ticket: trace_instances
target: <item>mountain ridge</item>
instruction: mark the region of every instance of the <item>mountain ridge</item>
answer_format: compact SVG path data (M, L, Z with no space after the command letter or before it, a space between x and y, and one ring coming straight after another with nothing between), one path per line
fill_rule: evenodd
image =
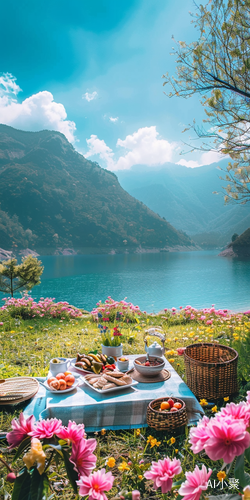
M135 199L121 187L115 174L100 167L97 163L89 161L76 151L62 133L52 131L24 132L5 125L0 126L0 246L8 250L15 248L19 249L30 248L46 254L64 248L72 248L84 253L90 251L128 251L157 250L179 246L184 247L192 247L192 241L186 234L177 230L141 202Z

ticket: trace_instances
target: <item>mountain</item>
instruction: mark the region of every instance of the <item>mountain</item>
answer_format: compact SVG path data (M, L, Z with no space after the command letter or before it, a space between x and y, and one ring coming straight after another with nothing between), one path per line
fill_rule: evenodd
M225 174L218 169L218 164L224 170L229 162L225 160L220 162L197 168L188 168L184 166L168 163L160 167L135 166L130 170L116 171L120 185L133 196L144 203L150 208L161 216L166 218L174 227L187 233L198 244L205 247L222 246L228 243L235 232L239 234L250 227L250 205L225 205L222 187L228 183L219 178ZM216 190L220 194L213 194Z
M80 155L61 133L48 131L34 132L25 132L0 124L0 246L7 250L14 247L18 249L29 247L41 253L50 253L68 247L83 251L107 251L111 249L126 250L134 250L139 247L146 249L193 245L190 238L177 230L141 202L135 199L121 187L115 174L104 169Z
M227 246L219 255L225 257L238 257L241 259L245 259L249 260L250 256L250 228L246 229L242 234L235 238L233 242L230 242Z

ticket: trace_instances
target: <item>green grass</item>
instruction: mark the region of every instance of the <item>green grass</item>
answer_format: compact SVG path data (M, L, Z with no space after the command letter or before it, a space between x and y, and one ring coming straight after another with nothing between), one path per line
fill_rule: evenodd
M82 353L101 348L101 337L97 324L93 322L90 315L86 315L82 318L65 320L37 318L30 320L12 318L4 312L0 312L0 320L3 324L0 328L0 379L19 375L44 376L48 373L50 359L54 357L75 357L78 352ZM162 498L160 493L152 490L150 483L143 478L143 474L152 461L167 456L180 458L185 470L193 470L194 466L204 463L214 469L215 464L201 454L195 455L189 450L188 435L176 437L175 443L171 444L170 440L171 436L145 428L139 432L133 431L107 431L103 436L100 432L95 436L98 442L97 453L98 458L97 467L109 467L105 464L109 457L115 457L116 465L111 470L116 478L113 489L106 495L111 499L123 488L141 490L143 499ZM240 392L235 401L243 399L250 383L250 357L243 354L249 352L250 338L250 323L247 317L237 315L229 320L215 319L213 325L204 325L194 320L182 322L177 316L175 320L167 315L142 315L136 324L118 322L124 336L122 340L125 354L141 354L144 350L145 329L154 326L162 327L167 337L167 357L180 376L185 376L183 357L177 355L176 349L194 342L216 341L233 347L240 351L239 370ZM68 500L76 498L69 483L63 466L57 470L52 467L50 471L53 499ZM6 410L0 412L0 431L9 431L13 415L17 417L20 411ZM4 498L4 490L11 492L12 486L4 482L6 470L0 463L2 482L0 486L0 498ZM0 441L5 460L10 464L14 453L6 453L6 442ZM123 472L117 468L123 461L130 462L129 471ZM152 447L147 442L149 435L154 436L160 444ZM227 403L222 400L216 402L218 409ZM206 415L212 416L211 407L205 407ZM218 469L213 472L212 478L216 479ZM173 498L170 493L166 498ZM144 463L138 464L143 459Z

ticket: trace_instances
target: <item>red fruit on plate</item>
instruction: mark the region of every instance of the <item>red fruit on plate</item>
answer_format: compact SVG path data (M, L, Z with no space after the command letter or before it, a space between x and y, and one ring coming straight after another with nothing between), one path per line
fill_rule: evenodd
M75 378L72 374L68 374L67 376L66 374L65 381L67 385L67 387L71 387L74 383L75 382Z
M59 381L55 378L55 380L52 380L50 384L50 387L55 390L59 390L60 386L60 385Z
M172 407L170 411L171 412L175 412L179 410L175 407Z
M146 361L144 365L145 366L150 366L150 362L148 361Z
M171 409L174 405L174 403L173 399L170 398L170 400L169 398L167 402L169 403Z
M182 408L182 404L180 402L176 402L175 404L174 402L174 407L178 409L181 409Z
M56 380L56 378L54 377L50 377L47 379L47 383L50 387L51 382Z
M56 375L56 379L59 380L64 380L65 378L65 374L63 373L59 373Z
M67 389L67 385L65 380L63 379L59 379L61 380L58 380L60 388L59 386L59 390L63 390Z

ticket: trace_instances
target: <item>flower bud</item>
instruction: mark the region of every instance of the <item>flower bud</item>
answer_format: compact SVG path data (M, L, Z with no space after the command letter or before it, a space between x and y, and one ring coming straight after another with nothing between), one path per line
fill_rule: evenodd
M14 482L16 478L16 476L14 472L12 472L8 474L6 478L6 481L10 483L14 483Z
M250 485L247 485L243 490L242 500L249 500L250 498Z
M133 490L132 493L132 500L140 500L140 492L137 490Z

